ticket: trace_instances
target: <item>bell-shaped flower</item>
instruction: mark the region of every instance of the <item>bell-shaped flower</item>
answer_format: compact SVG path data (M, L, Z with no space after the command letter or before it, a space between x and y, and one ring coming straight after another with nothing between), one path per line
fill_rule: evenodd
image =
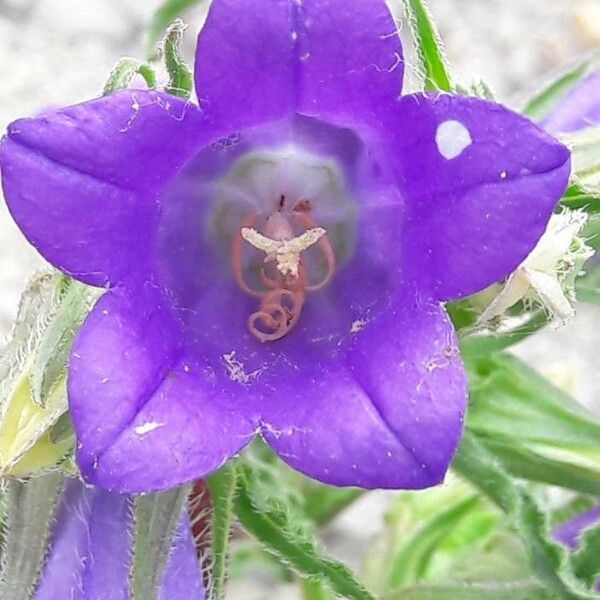
M396 24L384 0L213 0L198 42L194 74L199 106L159 92L130 90L12 124L1 148L3 186L9 208L20 228L48 261L82 282L107 288L75 340L69 367L68 391L81 471L89 481L120 491L155 490L203 476L240 451L258 432L289 465L324 482L368 488L424 488L442 481L461 434L467 394L456 338L442 302L467 296L509 275L534 248L567 184L570 168L569 150L529 120L491 101L438 93L400 94L405 64Z

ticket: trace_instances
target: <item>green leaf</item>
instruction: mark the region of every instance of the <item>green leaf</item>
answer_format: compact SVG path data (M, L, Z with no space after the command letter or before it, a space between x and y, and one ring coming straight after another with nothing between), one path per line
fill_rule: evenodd
M532 481L554 485L587 494L592 494L600 496L600 467L594 468L576 465L571 461L548 457L535 453L516 441L502 441L495 439L481 438L481 442L501 461L505 469L510 472L513 476Z
M409 21L418 57L423 69L425 89L430 90L452 91L453 87L448 72L440 37L435 27L427 6L424 0L403 0L404 8Z
M337 595L354 600L374 600L373 596L360 585L345 566L321 555L312 536L298 521L286 505L278 501L262 496L263 483L255 478L250 468L246 467L240 471L238 490L234 503L235 514L246 531L263 545L266 550L288 565L304 578L324 583Z
M526 547L533 570L541 583L557 594L559 598L567 600L591 600L598 597L575 576L571 567L567 551L549 540L547 523L544 516L529 493L521 486L515 483L506 472L501 465L471 433L465 432L460 446L453 463L453 468L474 485L478 487L508 515Z
M435 548L478 503L479 499L475 496L461 499L433 516L418 529L413 536L400 547L393 558L389 576L388 587L393 589L401 585L406 585L419 581L426 571L428 562Z
M517 358L506 354L494 354L475 359L469 356L465 362L469 380L470 404L466 423L471 431L510 443L516 441L540 452L570 451L575 459L579 455L585 465L600 459L600 421L594 415Z
M34 350L30 376L31 390L33 399L37 404L44 406L48 397L59 379L65 375L69 356L74 337L95 302L103 292L72 280L66 280L62 287L59 303L54 313L47 324Z
M600 126L590 127L567 134L560 135L561 139L571 150L572 166L572 180L578 187L583 192L594 198L594 205L600 203Z
M142 62L134 58L123 57L115 66L111 72L103 90L103 95L107 95L123 89L127 89L136 75L142 76L146 83L149 89L156 89L156 76L152 67L148 63Z
M212 513L211 542L211 599L220 600L224 597L224 590L227 573L226 567L228 558L231 524L233 509L233 501L236 489L236 471L231 462L206 479L211 495L213 508Z
M600 305L600 264L589 262L585 269L584 275L578 278L575 283L576 289L576 298L580 301L592 304Z
M572 556L572 562L575 573L589 585L592 586L597 578L600 574L600 522L586 529L581 537L579 548Z
M131 558L130 585L132 600L145 600L158 597L158 592L172 545L173 536L189 492L189 487L184 486L164 492L134 497L133 518L134 523Z
M587 61L566 73L547 87L542 90L527 102L522 112L533 120L540 120L547 116L552 109L566 94L571 89L584 77L588 70L589 64Z
M569 208L574 210L579 209L584 210L590 217L583 231L582 237L589 239L585 233L590 223L595 221L595 232L597 232L597 221L600 211L600 201L598 197L583 189L575 183L572 183L567 189L563 197L559 206ZM587 244L599 250L600 241L591 239Z
M45 272L34 277L23 294L16 323L10 340L0 354L0 474L10 475L15 465L47 434L48 430L67 409L67 403L64 375L53 381L45 406L35 403L30 380L31 369L39 346L43 337L62 305L66 278L58 273ZM44 454L51 458L47 465L53 464L65 453L65 448L52 448L51 440L45 440L49 443L44 445ZM34 462L40 466L45 462L38 457ZM20 469L19 475L27 475L27 468Z
M53 472L48 474L23 481L12 480L7 483L5 495L4 534L2 549L2 567L0 577L0 597L4 600L22 600L31 598L48 551L49 542L54 515L64 483L64 478L60 472Z
M204 0L166 0L154 14L148 26L146 34L146 55L149 60L154 59L156 54L155 45L163 33L172 22L180 16L188 8L201 3Z
M184 32L187 27L181 20L177 19L169 26L167 30L161 46L161 50L169 77L169 83L165 90L167 93L187 99L190 97L193 84L193 78L191 70L180 55L179 48Z
M486 583L477 583L473 584L464 583L462 584L438 585L420 585L401 588L385 595L383 600L559 600L556 596L538 585L531 583L512 583L508 584Z

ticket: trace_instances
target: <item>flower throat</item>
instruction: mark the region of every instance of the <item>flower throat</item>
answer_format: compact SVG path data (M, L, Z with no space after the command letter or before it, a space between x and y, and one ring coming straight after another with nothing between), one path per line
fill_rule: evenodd
M277 210L266 216L251 212L244 220L237 234L232 237L231 261L236 282L241 290L259 300L259 309L250 315L247 322L249 331L261 342L277 341L288 334L297 324L307 295L324 287L331 279L335 271L336 263L335 254L325 229L317 225L310 216L311 204L309 200L299 200L290 210L286 205L286 195L280 195ZM242 251L245 244L266 254L259 268L260 289L254 289L245 280L242 262ZM304 255L313 245L320 251L325 263L325 275L317 282L310 282L309 270Z

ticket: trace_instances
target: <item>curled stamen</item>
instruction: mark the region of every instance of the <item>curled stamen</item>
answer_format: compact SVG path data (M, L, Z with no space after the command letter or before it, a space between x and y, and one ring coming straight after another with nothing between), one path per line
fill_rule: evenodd
M327 270L325 276L320 282L311 285L307 285L306 289L310 292L316 291L322 289L331 279L335 271L335 254L327 235L323 235L317 242L318 247L320 248L325 258ZM300 224L308 229L315 228L315 224L305 210L298 210L294 213Z
M297 324L308 292L315 291L325 286L330 280L335 270L335 255L324 228L317 226L307 214L311 207L309 201L302 201L298 203L291 214L283 212L285 198L279 202L279 210L268 217L262 233L255 228L260 218L258 214L251 214L244 221L238 233L232 241L231 257L235 278L238 285L245 293L261 299L259 309L248 318L248 330L261 342L274 341L280 339L289 333ZM261 290L252 289L245 281L241 261L242 244L243 240L266 254L258 276L265 289ZM324 255L327 268L325 277L317 283L310 285L306 267L301 254L316 243ZM304 230L300 235L294 237L291 219L292 213Z
M244 238L242 237L241 230L245 228L252 227L257 223L259 216L257 213L252 213L246 217L239 232L235 235L233 237L231 245L231 261L234 274L237 285L246 293L251 296L260 298L263 296L263 292L259 290L254 290L247 285L244 279L242 270L241 249Z
M283 337L293 329L299 319L304 301L304 294L301 292L295 292L285 289L279 289L265 294L259 310L251 315L248 320L248 327L252 334L261 342L274 341ZM272 331L266 332L258 328L257 323L262 323L263 327ZM290 302L290 306L286 306L283 301L287 298Z

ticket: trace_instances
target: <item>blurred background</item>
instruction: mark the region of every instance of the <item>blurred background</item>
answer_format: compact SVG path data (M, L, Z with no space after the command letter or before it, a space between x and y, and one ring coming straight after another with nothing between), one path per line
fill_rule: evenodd
M33 114L48 107L68 104L98 96L110 71L121 55L144 58L145 32L152 16L161 3L157 0L0 0L0 132L15 118ZM600 0L430 0L430 7L443 39L453 75L464 84L481 79L487 82L499 100L518 109L527 97L568 67L600 49ZM600 353L597 346L599 307L579 305L576 320L558 332L544 331L516 348L515 353L556 382L570 390L581 402L600 408ZM16 312L19 295L31 273L44 263L26 243L8 216L4 203L0 201L0 339L8 334ZM369 495L329 526L324 535L324 543L332 554L359 568L361 554L377 533L389 496L384 492ZM232 580L228 598L250 600L299 598L293 589L274 589L269 578L257 572L253 582ZM196 33L202 21L203 1L189 10L183 16L190 26L186 34L185 51L191 60ZM402 27L403 34L408 35L408 27Z

